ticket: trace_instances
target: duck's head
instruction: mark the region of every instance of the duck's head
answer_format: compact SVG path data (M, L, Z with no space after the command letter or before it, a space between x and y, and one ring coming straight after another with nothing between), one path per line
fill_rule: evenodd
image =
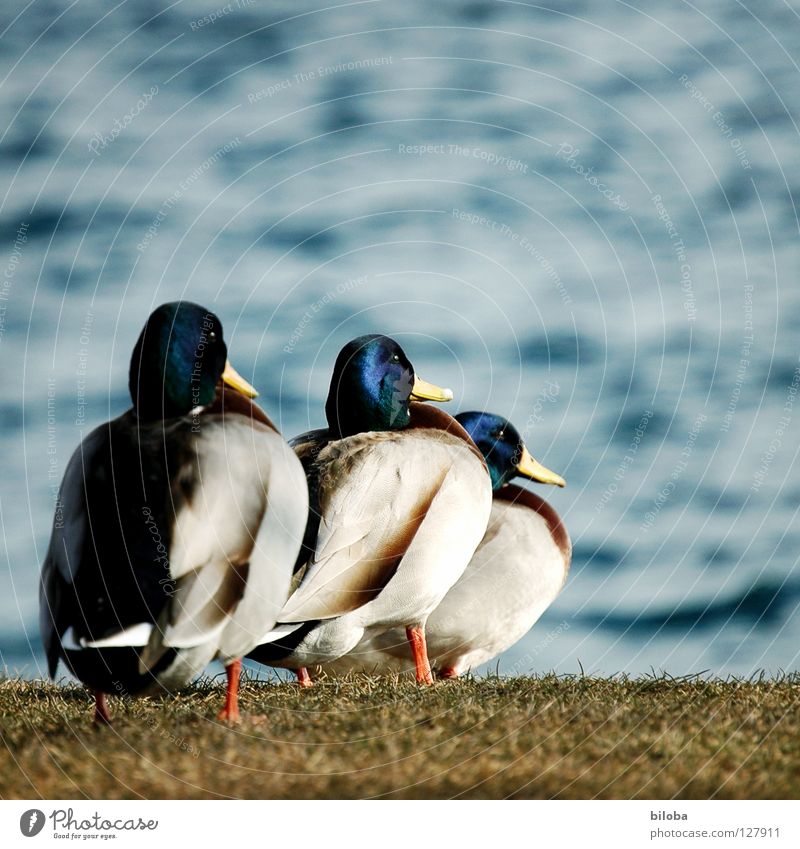
M463 412L454 417L464 427L485 458L490 473L493 490L500 489L518 475L542 483L551 484L563 487L567 484L562 477L544 466L533 458L526 447L519 433L507 419L494 414L483 412Z
M363 432L402 429L410 423L410 400L450 401L453 397L452 391L428 383L416 376L414 368L399 344L387 336L373 334L356 338L343 347L336 360L326 406L326 414L330 431L341 437Z
M227 361L227 349L220 320L215 314L200 305L187 301L178 301L161 305L151 313L140 335L132 354L129 376L129 388L137 416L145 420L179 417L187 414L195 408L206 406L214 400L216 387L220 379L249 398L258 395L253 387L237 374Z

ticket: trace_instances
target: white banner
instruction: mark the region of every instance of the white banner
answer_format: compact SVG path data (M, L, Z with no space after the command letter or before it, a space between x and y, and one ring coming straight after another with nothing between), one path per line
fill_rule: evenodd
M612 847L616 849L639 849L646 846L771 847L800 847L800 803L793 801L699 801L677 802L608 801L520 801L516 802L374 801L62 801L33 801L0 801L0 847L25 847L93 841L117 846L184 847L188 845L226 849L247 839L246 847L269 847L279 843L298 847L346 844L349 849L406 849L417 844L425 849L438 840L444 845L490 849L510 845L525 847Z

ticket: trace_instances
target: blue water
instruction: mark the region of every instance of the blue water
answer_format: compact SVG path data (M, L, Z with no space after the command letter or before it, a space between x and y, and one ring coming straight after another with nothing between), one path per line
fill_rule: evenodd
M797 669L800 638L798 431L798 248L800 25L797 13L778 0L739 4L559 3L556 10L523 2L405 3L206 2L64 4L37 0L7 8L0 43L0 191L0 359L3 375L0 402L0 651L7 670L42 674L37 625L37 581L61 473L82 434L128 406L126 372L130 352L147 312L160 301L189 296L220 313L234 362L262 391L262 401L287 436L320 424L332 361L343 341L375 329L397 336L424 377L454 389L457 408L497 410L517 423L534 455L568 479L567 490L546 493L569 527L576 551L569 581L557 602L526 639L500 659L500 670L748 674Z

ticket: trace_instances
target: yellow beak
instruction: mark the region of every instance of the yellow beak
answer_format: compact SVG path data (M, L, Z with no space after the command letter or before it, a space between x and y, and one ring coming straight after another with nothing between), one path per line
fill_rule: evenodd
M259 393L251 384L238 374L229 361L226 361L226 365L221 377L224 383L249 398L253 398L257 397Z
M447 388L442 388L423 380L416 375L410 399L418 401L428 400L440 402L444 402L453 401L453 391Z
M521 475L535 481L564 487L567 484L563 477L548 469L532 457L527 448L523 447L522 457L517 467L517 472Z

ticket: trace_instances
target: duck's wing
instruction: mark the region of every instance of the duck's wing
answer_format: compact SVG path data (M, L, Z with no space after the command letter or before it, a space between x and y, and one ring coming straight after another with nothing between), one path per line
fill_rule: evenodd
M76 449L67 465L59 492L49 547L41 570L40 593L40 629L51 678L55 675L61 648L61 638L70 626L74 615L74 594L71 590L82 565L86 546L91 545L91 532L87 511L86 483L91 470L105 454L108 438L108 427L100 427L89 434Z
M301 545L309 511L308 487L303 469L294 452L278 433L267 434L270 455L268 476L259 479L259 485L265 487L267 500L265 513L249 558L249 569L243 596L223 634L219 649L223 661L241 657L259 644L266 628L272 628L282 607L288 598L293 569Z
M311 466L316 459L319 453L331 440L331 435L329 429L316 429L301 434L288 440L288 443L295 452L303 467L304 471L308 474Z
M406 431L397 433L368 433L332 442L319 452L316 463L319 528L312 557L301 582L279 615L279 622L294 622L332 618L359 608L376 597L391 579L446 480L458 466L458 453L464 450L444 433Z
M169 577L175 587L140 659L140 670L150 669L167 649L189 648L215 640L222 655L236 657L253 647L271 625L288 593L292 565L299 549L307 513L307 490L302 468L286 442L272 428L240 418L216 416L203 422L201 433L194 438L187 460L174 478L173 496L176 507L169 556Z
M309 498L308 517L301 548L294 567L295 580L293 584L293 589L298 585L304 573L304 568L313 558L320 522L319 491L319 468L317 462L319 454L332 441L329 429L318 429L304 433L289 440L289 444L294 451L300 462L307 479Z

